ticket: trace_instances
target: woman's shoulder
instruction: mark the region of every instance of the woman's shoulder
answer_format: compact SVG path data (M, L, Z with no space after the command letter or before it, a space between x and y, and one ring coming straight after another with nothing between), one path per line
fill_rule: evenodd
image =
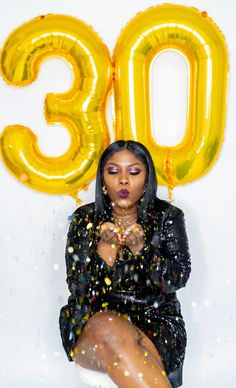
M169 217L174 217L181 214L182 216L183 214L183 210L178 207L165 200L156 197L154 203L155 211L157 212L161 212L164 216Z
M95 202L90 202L90 203L80 206L74 210L73 214L71 215L71 219L85 218L83 219L88 220L94 215Z
M86 212L90 213L94 212L95 204L95 202L90 202L90 203L83 205L77 208L76 211L79 212L86 213Z

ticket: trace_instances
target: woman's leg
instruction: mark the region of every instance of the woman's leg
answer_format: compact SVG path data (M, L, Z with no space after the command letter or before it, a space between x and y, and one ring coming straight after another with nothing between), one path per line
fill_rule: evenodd
M155 387L170 388L171 386L167 377L166 377L161 358L153 344L145 334L122 315L114 311L109 310L100 312L95 314L89 319L76 343L74 350L74 361L83 367L94 370L98 370L106 372L117 385L120 388L148 388Z

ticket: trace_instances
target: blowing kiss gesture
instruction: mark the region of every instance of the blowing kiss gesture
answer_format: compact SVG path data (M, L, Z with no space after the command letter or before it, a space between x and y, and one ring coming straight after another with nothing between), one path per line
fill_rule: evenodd
M133 254L137 254L142 248L144 244L144 238L143 240L144 233L142 228L140 224L134 223L125 229L116 224L110 222L106 222L101 225L100 234L101 240L111 245L113 245L113 249L117 247L118 249L122 245L127 245L131 250Z

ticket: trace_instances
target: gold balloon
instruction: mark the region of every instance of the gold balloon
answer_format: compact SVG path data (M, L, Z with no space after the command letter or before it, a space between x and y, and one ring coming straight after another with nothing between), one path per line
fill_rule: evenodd
M71 137L71 144L66 153L58 157L48 157L41 152L37 144L37 138L30 129L19 125L13 125L6 127L1 136L1 150L4 163L9 170L19 181L32 188L43 192L55 194L69 194L75 197L77 192L82 188L86 189L88 184L95 176L99 157L104 148L110 143L110 139L105 117L106 100L111 85L112 69L109 52L107 48L92 28L81 21L71 16L50 14L37 17L19 27L9 36L2 49L1 56L1 70L3 78L8 84L16 86L27 86L36 79L41 63L50 56L59 56L65 58L72 67L74 74L74 82L70 89L64 93L48 94L45 99L45 116L48 123L59 123L63 125L69 130Z
M146 145L152 155L160 184L167 185L171 190L175 185L185 184L206 174L215 162L220 151L223 139L225 123L228 76L228 57L226 44L223 35L217 26L208 16L206 12L201 12L195 8L171 4L166 4L152 7L137 15L122 31L119 37L114 51L115 75L114 94L115 92L116 138L133 139ZM162 146L158 145L152 135L150 116L150 68L153 60L159 53L170 49L178 50L185 58L189 68L189 76L188 113L186 130L183 140L176 146Z

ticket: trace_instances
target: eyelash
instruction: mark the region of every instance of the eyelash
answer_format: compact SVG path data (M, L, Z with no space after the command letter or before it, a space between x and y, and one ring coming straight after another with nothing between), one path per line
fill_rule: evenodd
M129 172L133 175L137 175L141 172L139 171L131 172L131 171ZM110 171L112 170L108 171L110 170L106 171L109 173L107 174L115 174L118 172L116 171Z

